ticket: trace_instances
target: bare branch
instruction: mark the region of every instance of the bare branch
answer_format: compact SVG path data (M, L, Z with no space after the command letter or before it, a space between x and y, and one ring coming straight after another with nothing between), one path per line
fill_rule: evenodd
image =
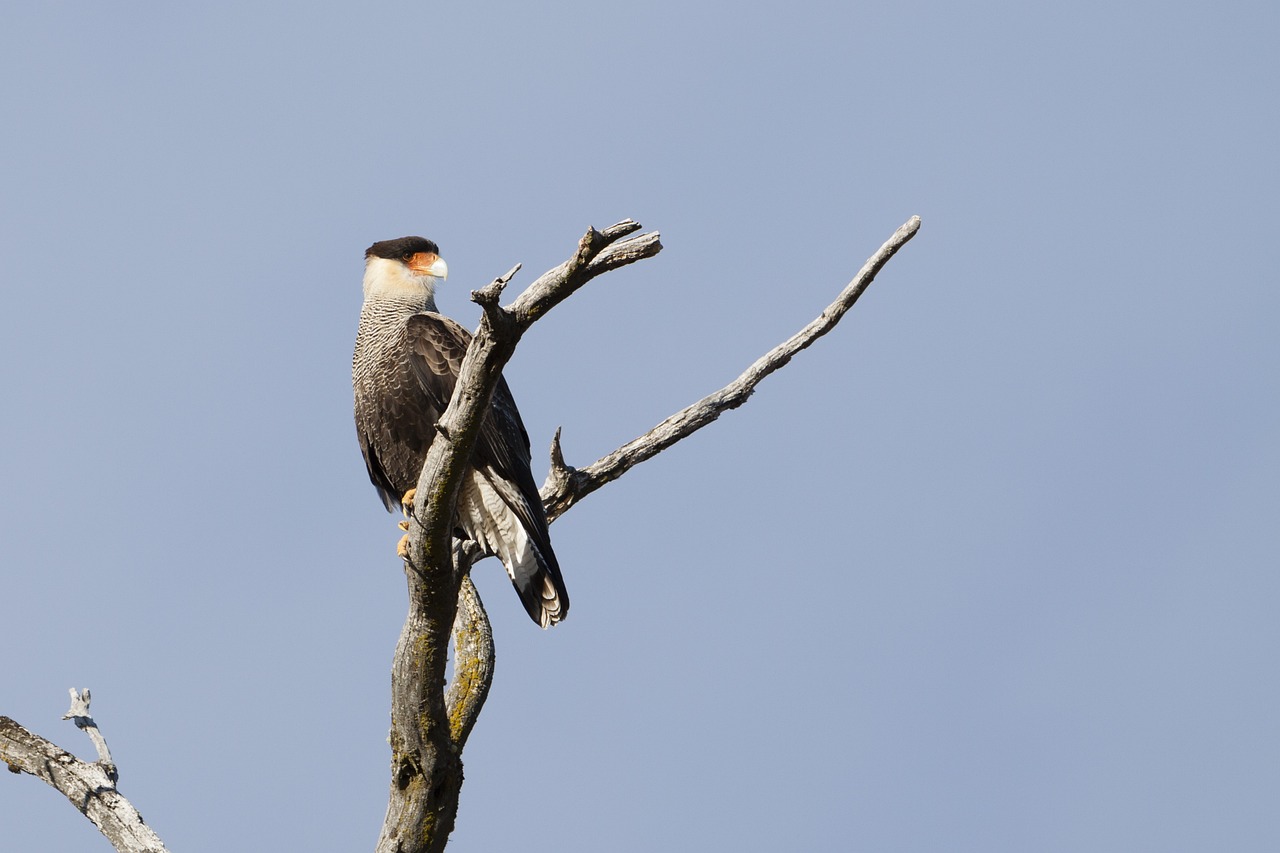
M917 233L922 220L917 215L902 225L865 264L832 304L802 330L760 358L732 383L671 416L644 434L583 469L574 469L564 464L558 429L552 445L550 474L541 492L549 521L553 521L584 497L621 476L636 465L650 458L717 419L720 415L743 404L763 379L789 362L792 357L832 329L857 300L892 256Z
M0 757L13 773L27 773L40 778L63 795L102 832L116 850L122 853L167 853L164 844L143 820L135 808L116 788L117 775L104 740L88 713L89 690L79 694L72 688L72 707L63 719L71 719L89 734L100 756L100 762L86 763L7 717L0 716Z

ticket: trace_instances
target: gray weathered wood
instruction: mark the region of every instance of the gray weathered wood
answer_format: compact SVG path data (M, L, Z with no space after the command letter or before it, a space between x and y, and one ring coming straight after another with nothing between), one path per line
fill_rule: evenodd
M164 844L129 801L115 788L118 775L100 731L88 713L90 694L87 689L81 694L71 689L72 705L64 719L70 719L90 736L100 757L98 762L85 762L40 736L29 731L8 717L0 716L0 757L13 773L27 773L40 778L62 794L101 831L119 853L167 853Z

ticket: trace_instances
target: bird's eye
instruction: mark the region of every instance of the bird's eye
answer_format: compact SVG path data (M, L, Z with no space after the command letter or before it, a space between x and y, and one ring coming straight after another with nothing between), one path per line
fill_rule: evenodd
M414 253L406 253L401 257L406 263L410 261L413 257Z

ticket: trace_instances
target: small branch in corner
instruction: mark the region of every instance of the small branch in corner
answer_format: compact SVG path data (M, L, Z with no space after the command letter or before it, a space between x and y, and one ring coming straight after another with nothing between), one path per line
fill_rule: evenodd
M80 812L93 823L119 853L166 853L165 846L159 837L145 822L134 806L116 788L118 773L100 731L89 713L90 690L79 692L72 688L71 706L64 718L71 720L88 734L97 749L99 761L85 762L7 717L0 716L0 757L13 773L26 773L39 778L64 796Z

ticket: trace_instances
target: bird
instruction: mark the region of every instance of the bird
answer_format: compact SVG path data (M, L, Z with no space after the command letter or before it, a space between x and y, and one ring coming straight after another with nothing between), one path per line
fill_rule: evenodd
M357 434L369 476L389 512L399 506L408 516L426 455L451 396L472 335L457 322L437 312L435 289L447 279L448 268L435 241L413 236L373 243L365 252L364 295L353 357L354 416ZM458 496L454 532L500 558L529 616L543 629L564 620L570 600L551 543L544 508L530 468L530 446L527 432L505 378L498 380ZM407 536L400 542L400 556L406 556Z

